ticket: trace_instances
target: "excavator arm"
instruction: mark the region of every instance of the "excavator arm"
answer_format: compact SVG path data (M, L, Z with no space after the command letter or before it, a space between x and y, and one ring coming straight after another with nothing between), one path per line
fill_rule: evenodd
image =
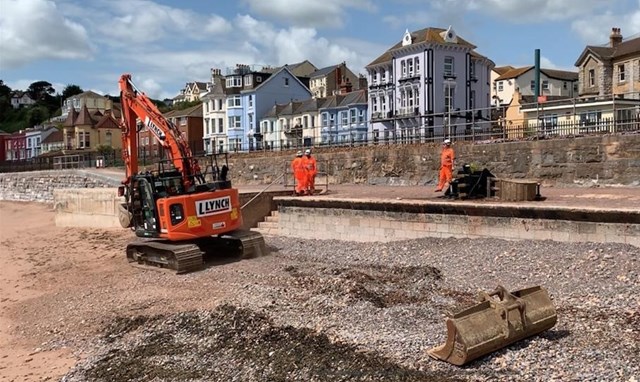
M138 131L139 122L151 132L157 140L166 150L173 165L182 175L183 188L188 190L193 183L193 173L194 165L191 151L180 130L163 116L153 102L142 92L138 90L132 82L130 74L123 74L119 81L119 88L121 93L122 113L121 127L122 131L123 154L126 170L126 178L123 183L128 184L133 176L138 172Z

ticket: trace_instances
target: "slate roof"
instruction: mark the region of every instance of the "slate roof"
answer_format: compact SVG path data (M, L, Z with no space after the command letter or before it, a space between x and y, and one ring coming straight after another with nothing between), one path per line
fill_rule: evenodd
M325 76L333 71L338 67L341 65L334 65L332 66L331 66L319 69L309 75L310 78L315 78L323 76Z
M580 66L590 52L592 54L602 61L616 60L617 59L633 55L640 56L640 37L636 37L628 40L624 40L614 47L608 46L586 46L585 48L577 60L574 66Z
M446 29L430 27L416 31L411 32L412 40L412 44L427 43L433 43L445 45L453 44L465 46L473 50L477 47L459 36L457 36L458 43L447 43L441 35ZM369 64L366 66L369 67L386 62L391 61L394 51L403 47L401 40Z
M56 130L46 137L42 142L43 143L53 143L62 142L63 140L63 132L57 129Z
M203 104L199 104L189 108L181 110L174 110L170 111L164 115L166 118L171 117L171 118L190 117L203 117Z
M76 117L78 116L78 112L76 111L75 110L73 106L71 106L66 119L65 120L63 124L63 126L68 127L73 127L75 124Z
M578 73L576 72L541 68L540 71L550 78L562 80L567 81L578 81ZM496 78L496 82L497 81L516 78L531 70L535 68L534 66L526 66L524 67L514 68L505 72L505 73Z

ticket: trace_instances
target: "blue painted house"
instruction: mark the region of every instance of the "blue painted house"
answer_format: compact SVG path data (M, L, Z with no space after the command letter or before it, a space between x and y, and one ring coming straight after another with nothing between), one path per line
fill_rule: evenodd
M227 85L239 85L240 90L235 92L231 90L227 96L228 139L230 151L250 151L262 148L263 133L260 129L259 121L270 111L274 104L311 99L311 93L307 85L289 69L286 65L271 73L264 71L253 71L247 66L242 66L237 75L227 76Z
M368 120L367 116L368 110L367 90L361 90L351 91L351 87L349 83L339 94L328 97L319 109L320 123L321 135L320 133L321 144L351 144L365 142L368 140Z

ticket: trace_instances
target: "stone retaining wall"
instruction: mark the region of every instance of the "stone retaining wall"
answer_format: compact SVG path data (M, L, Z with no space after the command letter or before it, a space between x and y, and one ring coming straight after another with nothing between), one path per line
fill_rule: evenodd
M462 142L454 143L458 164L470 163L480 168L488 168L496 177L533 179L542 181L544 185L556 185L560 186L605 184L640 185L640 134L628 134L512 142L477 144ZM438 175L440 144L384 145L355 147L327 148L319 147L314 149L320 171L326 173L331 184L427 185L435 183ZM289 152L257 152L231 155L232 173L234 184L268 184L285 171L295 153L294 149ZM326 178L321 176L323 183Z
M16 173L0 173L0 200L33 201L49 203L53 203L54 199L54 190L65 189L117 187L118 183L114 180L89 171L77 170L49 170L45 171L40 171Z

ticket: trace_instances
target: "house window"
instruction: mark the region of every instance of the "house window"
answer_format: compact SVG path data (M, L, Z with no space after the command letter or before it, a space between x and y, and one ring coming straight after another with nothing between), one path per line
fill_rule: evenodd
M275 131L275 121L271 121L270 123L269 132L272 133Z
M218 102L218 106L217 110L222 110L223 108L223 99L218 99L217 102Z
M469 106L471 110L475 109L475 107L476 101L475 103L476 94L475 90L472 90L470 91Z
M455 90L452 86L449 86L445 87L445 92L444 96L445 96L444 100L445 106L445 111L447 112L451 111L454 107L454 90Z
M565 89L565 91L568 87L567 83L565 80L563 83L563 89Z
M232 96L234 97L229 97L227 101L227 107L229 108L240 107L241 105L241 98L238 96Z
M414 59L415 63L415 71L416 75L419 75L420 73L420 61L419 57L417 57Z
M620 64L619 66L618 64L618 80L619 82L623 82L626 80L625 71L625 66L624 64Z
M502 92L504 90L503 81L498 81L498 91Z
M210 103L206 102L204 104L205 111L204 109L205 113L207 113L209 112L209 104Z
M377 97L373 97L371 98L372 112L377 112L378 110L378 101Z
M249 108L253 107L253 96L251 95L249 95Z
M223 123L223 118L218 118L218 133L222 133L224 132Z
M414 104L417 108L418 107L420 103L419 100L419 88L415 88L417 89L414 89Z
M348 123L348 113L347 111L343 111L342 113L341 111L341 124L342 126L346 126Z
M111 131L107 131L105 135L106 135L106 142L105 142L107 146L112 146L112 135Z
M453 77L455 73L454 72L454 57L448 56L447 55L444 59L444 75L448 77Z
M287 87L289 86L289 78L284 78L284 86Z
M588 112L584 112L580 114L580 125L583 126L588 126L597 124L601 119L602 115L603 114L599 111L592 111Z
M475 61L471 61L469 65L469 76L471 79L475 79L475 68L476 64Z
M595 71L594 69L590 69L588 72L588 83L590 87L591 87L595 86Z
M401 90L400 95L401 100L400 105L400 106L402 109L406 108L406 92L405 90Z
M361 123L363 123L365 120L365 109L360 109L359 112L358 122Z
M209 135L210 133L210 120L208 119L204 119L205 125L204 130L205 128L205 135Z
M401 78L402 78L406 77L407 73L407 69L406 62L407 61L403 60L401 62Z
M253 128L253 114L248 114L248 124L249 128Z
M329 117L329 122L330 126L334 126L335 124L335 114L330 114Z
M413 61L414 60L410 59L408 61L408 74L409 76L413 76Z
M386 80L386 70L383 69L380 74L381 78L381 82L384 83Z
M231 76L233 77L226 78L226 86L229 87L242 87L242 77L238 76Z
M533 93L535 90L535 81L531 81L530 84L530 88Z
M350 122L351 124L355 124L357 121L357 113L356 109L351 109L350 112Z
M252 84L252 76L250 75L245 75L244 78L244 82L245 86L251 86Z
M380 109L382 112L386 111L386 96L382 96L381 98L380 96Z
M557 114L552 114L550 115L545 115L540 118L540 120L542 127L546 130L550 130L557 127Z
M229 128L232 129L236 129L241 128L241 117L239 116L230 116L228 119Z
M410 108L412 108L414 104L414 100L413 91L412 89L408 89L407 92L407 106Z
M322 122L321 120L322 126L328 126L328 113L322 113Z
M545 81L542 81L542 90L544 90L548 91L549 89L549 84L547 80L543 80Z

